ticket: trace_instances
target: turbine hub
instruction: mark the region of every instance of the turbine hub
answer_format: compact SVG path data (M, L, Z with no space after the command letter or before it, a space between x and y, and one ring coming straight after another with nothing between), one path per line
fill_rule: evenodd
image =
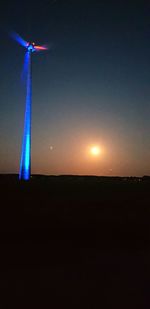
M35 43L29 42L27 46L28 51L31 52L35 52L36 50L34 46L35 46Z

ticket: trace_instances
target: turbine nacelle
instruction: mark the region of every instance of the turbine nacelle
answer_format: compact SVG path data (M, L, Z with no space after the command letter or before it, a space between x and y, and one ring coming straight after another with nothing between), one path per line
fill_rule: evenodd
M27 45L27 48L29 52L35 52L36 51L35 44L36 43L30 43L30 41Z

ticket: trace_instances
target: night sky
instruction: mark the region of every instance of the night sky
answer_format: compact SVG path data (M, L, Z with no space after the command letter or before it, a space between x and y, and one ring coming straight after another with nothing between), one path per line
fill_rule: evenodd
M67 174L139 176L150 174L150 35L150 6L147 1L141 1L136 4L131 1L85 1L79 0L6 1L2 0L0 4L0 34L1 38L0 59L0 173L18 173L22 141L25 103L25 83L20 79L24 60L25 50L9 37L9 32L15 31L28 41L32 40L38 44L46 44L50 50L33 55L33 95L32 118L32 173L45 174ZM92 145L98 145L101 150L100 156L92 156L89 150Z

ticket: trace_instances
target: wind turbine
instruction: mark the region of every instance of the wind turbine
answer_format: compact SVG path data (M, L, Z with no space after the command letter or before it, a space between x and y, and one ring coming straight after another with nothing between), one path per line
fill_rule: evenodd
M25 67L27 71L26 90L26 106L25 111L24 126L24 130L22 144L22 149L20 162L20 166L19 179L22 180L28 180L30 179L31 169L31 116L32 96L32 53L46 50L49 49L45 46L39 46L32 42L27 42L23 39L16 33L12 32L14 33L11 33L11 37L26 49L25 60Z

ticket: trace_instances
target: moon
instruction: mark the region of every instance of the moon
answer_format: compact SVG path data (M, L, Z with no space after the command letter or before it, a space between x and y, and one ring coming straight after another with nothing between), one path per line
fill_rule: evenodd
M90 147L90 154L95 157L97 157L101 154L101 150L99 146L98 145L94 145Z

